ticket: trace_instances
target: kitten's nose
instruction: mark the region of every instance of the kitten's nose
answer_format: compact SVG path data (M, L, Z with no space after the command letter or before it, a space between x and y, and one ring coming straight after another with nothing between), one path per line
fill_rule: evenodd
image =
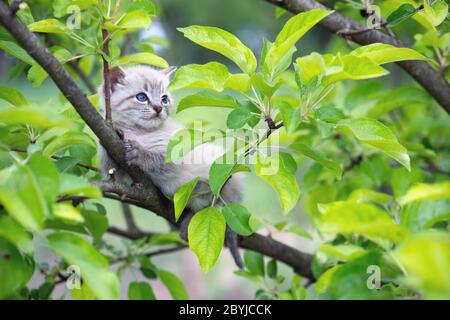
M158 114L162 111L162 107L160 106L154 106L153 108L156 113Z

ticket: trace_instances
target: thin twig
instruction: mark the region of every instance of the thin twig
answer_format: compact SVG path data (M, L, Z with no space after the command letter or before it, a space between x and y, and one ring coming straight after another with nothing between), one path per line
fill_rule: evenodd
M109 32L104 28L102 29L103 43L103 53L102 57L103 61L103 74L104 86L103 91L104 89L105 111L105 120L108 122L112 122L111 103L111 79L109 67L109 63L107 59L109 56L109 43L110 39Z
M139 228L136 224L134 220L133 213L132 213L130 205L128 203L122 202L122 210L127 228L128 231L132 234L138 234L141 232Z

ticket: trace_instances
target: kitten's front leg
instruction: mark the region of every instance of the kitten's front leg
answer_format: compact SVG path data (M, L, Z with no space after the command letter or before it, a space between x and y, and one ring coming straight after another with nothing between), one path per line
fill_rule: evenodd
M136 141L127 139L125 141L124 139L125 159L126 163L131 166L132 165L140 167L143 164L142 157L145 151L142 148Z

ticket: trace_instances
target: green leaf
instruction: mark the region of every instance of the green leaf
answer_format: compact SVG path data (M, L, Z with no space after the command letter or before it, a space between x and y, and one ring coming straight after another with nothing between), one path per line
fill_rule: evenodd
M320 252L325 254L334 256L340 261L348 261L360 256L366 253L365 249L359 246L350 244L334 245L324 244L319 247Z
M305 144L299 142L295 142L289 146L289 148L302 154L309 158L314 160L326 168L332 171L339 179L342 175L342 169L340 164L334 161L326 159L322 154L315 150L314 150Z
M245 166L246 165L221 163L223 160L223 156L214 162L211 166L209 172L209 185L213 193L217 198L222 188L228 179L235 173L245 171L250 171L249 167Z
M133 11L138 9L146 11L150 16L154 16L158 13L158 9L154 3L150 1L146 0L133 0L133 2L129 3L127 3L127 12Z
M204 47L217 52L228 58L238 65L240 69L246 73L253 73L256 68L257 62L255 57L251 50L244 45L239 39L232 34L219 28L204 26L191 26L184 28L177 28L177 30L183 33L185 37L198 44Z
M44 221L49 215L48 208L43 194L39 186L36 178L28 167L22 165L18 165L0 171L0 201L11 216L24 227L34 231L38 231L44 227Z
M31 157L28 164L34 175L46 200L49 207L52 206L57 197L59 193L60 181L59 174L56 167L54 162L48 158L38 153L34 153Z
M71 123L66 120L62 120L61 116L57 114L57 113L46 108L40 108L24 106L19 108L4 108L0 112L0 122L10 124L25 124L31 126L35 126L41 128L46 128L60 126L66 126Z
M32 242L32 238L28 232L11 218L7 216L0 216L0 238L3 238L9 241L18 247L22 251L28 254L32 254L33 246Z
M53 206L53 213L55 217L64 221L68 223L83 223L84 219L78 209L69 204L65 203L58 203Z
M147 29L150 27L151 23L151 18L149 14L144 10L132 10L134 11L127 12L124 17L120 19L119 24L118 22L116 26L114 26L120 29L126 29L130 30L135 29Z
M250 236L253 232L252 228L250 227L249 222L251 215L247 208L239 204L227 204L222 210L222 214L224 215L227 225L233 230L237 233L244 236Z
M27 77L33 84L33 85L37 87L41 85L44 80L49 76L42 66L35 62L28 71ZM72 53L67 50L63 48L53 47L51 51L57 60L62 64L68 62L72 57Z
M348 201L339 201L324 205L322 215L319 220L320 230L325 233L336 234L349 234L356 233L371 238L382 238L390 240L395 243L402 241L407 236L408 232L405 228L399 225L395 224L391 217L385 212L372 205L364 203L359 203Z
M157 270L155 265L151 262L148 256L144 255L141 255L137 257L140 265L140 270L144 276L145 277L149 279L156 279L157 277L156 270Z
M237 104L232 96L217 92L208 90L204 90L188 96L184 97L179 103L177 109L177 113L189 108L194 107L213 107L236 108Z
M244 254L244 262L246 267L251 274L264 277L265 273L265 271L264 258L262 254L258 252L247 250L246 250Z
M450 182L444 181L445 182L433 183L435 184L418 183L411 187L403 197L399 201L400 204L403 205L416 201L427 200L432 200L445 199L450 198Z
M27 284L33 273L33 267L27 262L14 245L0 237L0 280L0 299L7 299L11 297Z
M107 259L98 252L90 243L76 235L66 232L57 232L48 236L48 240L52 249L71 265L77 265L80 269L82 278L84 282L95 295L98 299L118 299L120 295L119 281L115 273L109 270Z
M277 262L274 258L267 263L267 274L269 277L270 278L275 279L277 276Z
M283 122L283 126L285 127L287 133L289 134L293 134L296 130L300 124L302 120L301 117L301 109L292 107L291 105L285 102L281 102L278 107L280 111Z
M323 79L323 83L326 85L332 84L344 80L360 80L376 78L389 74L389 72L365 56L358 56L349 54L341 57L337 56L332 59L332 61L327 62L327 69L331 67L335 68L327 72L327 76Z
M250 111L244 108L239 107L233 110L228 114L227 121L227 127L230 129L238 129L243 127L253 116Z
M51 156L60 151L68 148L74 145L85 144L93 147L94 148L97 146L90 136L84 133L78 132L68 132L51 141L48 145L44 148L43 153L44 156Z
M400 214L400 223L414 233L420 232L430 228L440 221L450 221L450 199L445 199L441 200L419 201L410 203L402 207Z
M310 233L305 230L299 226L297 225L291 225L290 227L289 225L288 231L297 235L298 236L311 240L313 240L313 238Z
M151 286L146 282L132 282L129 284L128 291L128 299L131 300L156 300L156 298L153 291Z
M323 74L330 73L325 62L322 55L314 52L309 55L301 57L296 59L296 66L295 64L296 75L299 79L299 82L304 85L309 85L313 83L317 78ZM333 74L336 70L336 68L331 69ZM341 70L342 68L337 69Z
M20 90L17 89L13 87L5 86L0 86L0 99L2 99L10 103L15 106L19 107L20 106L28 104L27 100Z
M345 117L343 112L339 109L331 106L323 106L315 110L315 114L317 119L323 121L331 123L335 123L344 118Z
M99 199L102 198L102 193L98 187L92 185L84 178L80 176L76 176L71 174L60 174L61 183L60 188L60 193L64 195L76 195Z
M83 283L79 289L75 288L71 290L71 294L73 299L76 300L91 300L95 299L93 292L90 289L87 285Z
M290 12L285 9L277 6L275 8L275 19L277 19L288 13L288 12Z
M321 20L333 12L321 9L314 9L296 15L288 20L276 38L274 43L265 56L264 63L268 70L269 75L273 75L275 69L287 54L292 55L293 51L292 50L298 40L308 31Z
M392 27L396 25L413 16L417 11L415 7L408 3L405 3L401 5L395 10L387 17L388 27Z
M243 73L240 73L236 74L230 74L224 85L224 89L229 89L237 91L244 93L248 91L250 88L250 78L247 74Z
M296 181L295 174L297 166L292 156L286 153L276 153L265 159L258 157L255 169L256 170L256 174L272 186L278 194L283 210L283 214L289 213L296 205L300 195L300 191Z
M428 21L435 27L440 25L446 19L448 14L449 4L447 3L443 0L435 0L431 6L428 1L424 1L424 10L423 14Z
M80 10L85 10L94 5L98 3L96 0L56 0L54 1L53 2L53 10L55 17L59 18L63 17L68 14L72 13L72 11L68 10L71 6L75 6Z
M430 103L430 96L422 89L418 87L412 86L403 86L398 88L391 90L386 94L381 97L373 107L369 110L367 115L370 117L377 118L397 108L402 107L409 107L415 104L426 104Z
M378 267L380 270L380 276L385 277L385 271L382 265L382 259L379 253L370 251L365 255L352 260L342 265L330 273L331 280L329 284L329 289L332 299L350 300L355 299L388 299L393 297L392 292L382 287L378 290L370 289L368 285L370 279L371 273L368 273L369 267L374 266Z
M351 52L350 55L354 55L360 57L367 57L375 63L380 65L382 64L400 61L411 60L430 60L418 52L412 49L408 48L401 48L386 44L379 43L375 43L369 45L363 46L356 49Z
M398 262L407 271L406 276L403 280L404 283L413 288L420 291L427 299L450 299L450 264L450 237L448 233L440 232L428 232L421 233L409 238L396 249L393 254Z
M28 27L32 32L45 33L62 34L66 34L70 33L70 29L65 25L59 21L55 19L44 19L46 20L42 20L29 24Z
M113 62L113 66L122 65L126 65L145 64L152 65L161 68L166 68L169 66L166 60L152 53L148 52L141 52L143 53L138 53L122 57L121 57Z
M347 119L339 121L337 125L337 129L345 133L351 133L359 140L383 152L387 155L396 160L410 171L410 159L406 149L400 144L392 131L386 126L377 120L365 118L354 119Z
M158 269L156 272L158 277L165 286L166 286L170 293L174 300L189 300L190 298L182 281L175 275L167 271L162 270Z
M390 195L383 193L378 192L368 189L359 189L352 191L347 200L352 201L360 203L369 202L377 203L382 204L387 204L391 202L392 198Z
M21 61L22 61L30 65L31 65L35 63L32 57L23 49L17 44L14 42L4 40L0 40L0 49L4 50L5 52Z
M262 284L263 283L263 279L259 276L253 274L244 270L237 270L233 272L233 273L238 276L246 279L250 281L254 282L258 284Z
M98 211L82 209L81 213L85 221L85 225L89 232L93 237L96 242L100 242L103 236L106 232L108 228L108 220L105 214Z
M175 221L177 222L184 210L199 179L198 177L189 182L180 186L175 193L173 198L175 215Z
M222 91L226 83L230 76L228 69L225 65L217 62L211 62L203 65L193 64L185 65L178 69L170 84L170 90L175 90L191 88L195 88L212 89L218 91Z
M320 275L320 276L317 280L315 288L315 292L320 295L321 294L325 293L329 290L330 284L332 280L334 273L343 265L336 265L326 271Z
M206 273L215 265L224 244L226 224L225 218L220 211L213 207L208 207L195 214L189 223L188 230L189 248L196 254L203 272Z

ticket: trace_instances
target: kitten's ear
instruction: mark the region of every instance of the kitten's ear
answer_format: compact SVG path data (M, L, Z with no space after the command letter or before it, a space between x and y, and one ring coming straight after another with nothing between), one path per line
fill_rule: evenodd
M167 79L165 80L170 80L174 74L176 72L177 68L176 66L171 66L167 68L160 71L160 73Z
M122 80L124 79L125 75L125 73L123 69L117 66L110 70L111 87L111 91L114 92L118 84L123 84Z

